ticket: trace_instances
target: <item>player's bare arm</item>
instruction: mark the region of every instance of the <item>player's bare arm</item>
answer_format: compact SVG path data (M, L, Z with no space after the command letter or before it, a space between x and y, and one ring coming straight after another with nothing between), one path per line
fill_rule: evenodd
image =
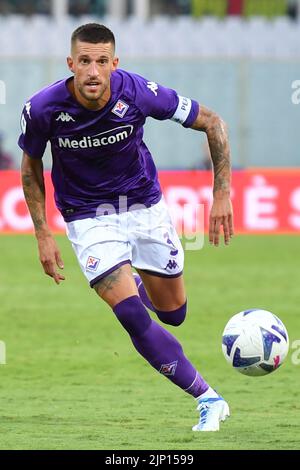
M53 278L57 285L66 278L57 272L57 266L63 270L63 264L58 247L47 224L45 208L45 189L43 173L43 164L41 160L31 158L24 151L22 161L21 170L23 190L28 208L30 212L33 223L38 244L39 253L39 257L45 273Z
M233 235L233 215L232 206L230 198L231 171L230 154L230 149L226 123L215 113L201 104L199 113L196 120L191 128L196 130L203 131L207 134L214 171L214 186L213 190L214 200L210 215L209 228L209 241L216 246L219 246L220 229L223 225L225 245L229 244L230 239Z

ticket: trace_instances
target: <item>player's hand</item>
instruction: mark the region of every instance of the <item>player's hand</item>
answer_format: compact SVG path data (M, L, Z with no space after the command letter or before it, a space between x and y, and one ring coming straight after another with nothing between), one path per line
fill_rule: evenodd
M50 233L46 235L41 235L37 236L39 255L40 261L43 267L45 274L53 278L56 284L60 284L61 281L65 280L65 277L58 272L57 268L63 269L64 267L63 261L62 261L59 249L54 239Z
M230 240L234 233L233 226L233 213L231 201L229 197L215 197L213 203L210 215L209 224L209 242L215 246L219 246L219 243L221 228L223 225L224 238L225 244L228 245Z

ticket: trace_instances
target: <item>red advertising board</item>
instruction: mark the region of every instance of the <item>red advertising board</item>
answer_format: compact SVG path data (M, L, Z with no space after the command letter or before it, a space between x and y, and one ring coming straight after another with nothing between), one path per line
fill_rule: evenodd
M233 172L232 189L232 199L234 210L235 233L300 233L300 169L282 169L278 170L259 169ZM195 232L198 226L196 222L197 216L203 217L205 230L207 230L207 225L209 210L212 199L212 177L211 172L195 171L160 171L160 179L164 194L179 232L183 229L188 232ZM0 176L0 233L27 233L32 232L32 223L24 199L19 173L15 171L1 171ZM62 218L55 207L50 173L46 171L45 175L47 198L47 217L49 225L54 232L64 232L64 223ZM199 212L194 208L200 208Z

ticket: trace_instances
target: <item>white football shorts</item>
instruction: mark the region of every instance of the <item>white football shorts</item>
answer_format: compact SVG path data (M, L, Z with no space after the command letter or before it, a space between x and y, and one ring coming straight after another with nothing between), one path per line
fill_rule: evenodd
M82 270L92 287L103 278L121 266L128 263L137 268L156 276L170 278L179 277L183 272L184 254L183 249L179 238L171 220L166 203L163 198L158 203L149 208L144 208L118 214L103 215L93 218L88 218L67 223L67 235L72 244Z

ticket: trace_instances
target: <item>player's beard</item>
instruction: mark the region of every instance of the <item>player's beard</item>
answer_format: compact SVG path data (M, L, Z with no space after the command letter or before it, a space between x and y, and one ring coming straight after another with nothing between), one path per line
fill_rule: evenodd
M109 85L105 84L100 84L98 85L99 89L99 91L95 92L88 92L87 90L87 86L88 85L85 84L78 86L78 90L83 98L88 101L91 102L96 102L101 101L102 98L106 91Z

